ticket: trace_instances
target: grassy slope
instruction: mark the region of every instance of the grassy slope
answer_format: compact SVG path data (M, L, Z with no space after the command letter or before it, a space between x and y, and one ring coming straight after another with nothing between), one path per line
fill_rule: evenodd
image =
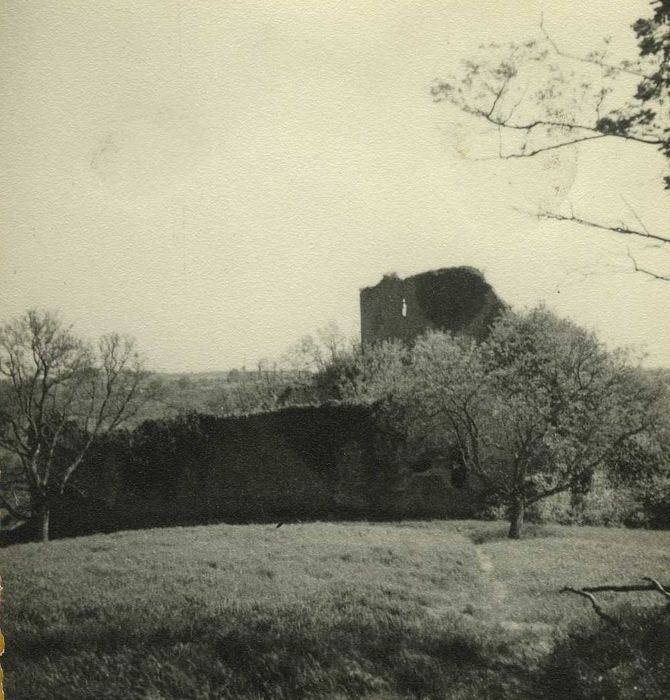
M494 564L494 577L504 585L504 590L498 601L499 614L504 618L524 622L542 622L557 625L565 630L574 622L584 619L590 604L573 596L557 593L562 586L578 587L606 583L642 583L641 578L647 575L670 583L670 531L629 530L621 528L546 526L528 527L525 539L516 542L506 539L506 524L471 522L464 525L462 531L479 544L476 551L490 557ZM598 599L604 606L615 605L624 600L633 600L637 603L654 605L660 602L658 594L650 592L622 598L621 594L599 594Z
M525 670L543 648L537 637L556 636L571 619L591 616L583 601L556 593L560 585L636 579L643 575L666 577L670 570L670 534L587 528L549 528L521 542L506 542L503 526L493 523L411 523L396 525L322 524L273 526L218 526L131 532L8 548L1 551L4 586L3 626L8 646L4 663L8 698L275 698L526 697Z

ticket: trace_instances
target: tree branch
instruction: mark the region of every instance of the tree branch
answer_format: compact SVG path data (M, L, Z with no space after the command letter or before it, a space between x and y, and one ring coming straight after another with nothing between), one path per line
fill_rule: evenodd
M649 577L643 577L643 580L648 581L648 584L612 585L608 584L596 586L585 586L579 589L567 586L562 588L560 592L570 592L582 596L590 601L596 613L603 619L616 626L620 626L619 622L605 612L596 600L593 593L602 592L612 592L616 593L629 592L658 591L665 598L670 600L670 585L663 585L656 579Z
M639 266L636 260L628 250L627 255L633 263L633 267L634 271L648 276L653 279L661 281L670 281L670 275L666 275L660 274Z
M612 64L596 58L569 53L560 49L544 27L544 19L542 15L540 22L540 28L545 38L557 55L576 61L593 65L613 71L626 74L648 80L652 77L641 71L627 67L629 66Z
M670 589L670 585L665 586L661 584L655 579L648 577L643 577L643 580L650 581L649 584L612 585L608 584L596 586L584 586L580 590L592 593L603 592L635 592L652 591L657 590L667 596L670 596L670 593L665 589Z
M465 103L454 103L464 111L475 116L483 118L495 126L516 131L531 132L539 127L547 128L562 129L572 132L584 131L589 132L590 136L577 137L561 143L552 145L551 148L559 148L595 138L614 137L650 145L661 145L665 142L662 138L637 136L628 132L604 131L595 124L591 125L568 122L561 122L543 119L537 119L524 124L512 123L504 119L495 118L492 114L493 108L487 111L467 106ZM517 157L529 157L541 151L533 151L518 155ZM549 146L543 150L549 150Z
M565 215L558 213L541 210L536 214L537 218L542 219L576 223L581 225L622 235L634 236L656 241L665 244L670 242L670 237L652 233L645 229L635 229L622 224L618 226L605 224L590 220L584 219L573 214L569 215Z
M656 590L664 596L665 598L670 599L670 585L663 585L657 580L653 578L649 577L642 577L646 580L650 582L654 590Z
M607 614L598 603L592 594L583 589L577 589L570 587L565 587L559 592L570 592L583 597L590 601L594 610L598 616L613 625L619 627L620 623L614 618Z

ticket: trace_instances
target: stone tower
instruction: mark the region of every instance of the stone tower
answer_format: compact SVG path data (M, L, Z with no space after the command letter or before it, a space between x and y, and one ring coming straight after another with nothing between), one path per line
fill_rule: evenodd
M491 324L505 306L478 270L468 267L451 267L426 272L402 279L394 275L385 275L377 285L362 289L360 293L361 323L361 339L364 344L393 339L410 340L430 329L450 331L469 335L480 341L486 337Z

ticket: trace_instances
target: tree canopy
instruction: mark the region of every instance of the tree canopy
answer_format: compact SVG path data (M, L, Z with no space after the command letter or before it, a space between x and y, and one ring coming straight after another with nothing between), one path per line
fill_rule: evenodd
M539 307L523 313L509 311L500 317L485 343L478 344L467 338L433 331L419 338L411 348L395 343L366 348L347 367L341 384L344 396L377 403L389 422L400 427L417 452L427 448L441 450L447 455L456 454L470 476L481 483L490 498L509 507L511 538L519 536L526 508L537 501L565 491L577 492L589 490L593 473L634 436L653 434L663 410L663 386L645 377L625 350L609 351L594 334Z

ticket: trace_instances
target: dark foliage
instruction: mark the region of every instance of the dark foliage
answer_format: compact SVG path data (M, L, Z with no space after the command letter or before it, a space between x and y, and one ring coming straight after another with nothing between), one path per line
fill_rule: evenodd
M456 332L468 332L478 340L485 340L491 325L505 307L481 273L470 268L460 267L442 271L431 272L417 275L414 279L418 301L426 316L436 329L446 328Z
M644 105L634 112L631 117L632 124L646 125L657 121L664 126L663 132L664 136L659 148L666 158L670 158L670 126L667 113L662 113L667 97L670 86L670 0L653 0L654 13L652 17L639 19L633 26L638 42L640 57L656 58L655 69L639 83L634 98ZM665 175L664 180L666 189L670 189L670 175ZM651 109L646 105L658 100L658 107Z
M132 431L117 431L95 442L90 454L52 514L52 531L55 538L123 529L228 522L294 522L298 520L353 518L379 519L409 514L397 502L398 473L396 437L383 431L372 407L336 404L316 407L291 407L278 411L226 418L194 413L167 419L145 421ZM28 530L20 529L4 536L13 541L24 539Z
M670 685L670 611L667 607L659 612L657 607L649 609L622 609L617 613L618 627L601 620L591 628L579 628L559 644L544 664L539 677L539 697L572 700L618 700L629 699L659 700L667 698Z

